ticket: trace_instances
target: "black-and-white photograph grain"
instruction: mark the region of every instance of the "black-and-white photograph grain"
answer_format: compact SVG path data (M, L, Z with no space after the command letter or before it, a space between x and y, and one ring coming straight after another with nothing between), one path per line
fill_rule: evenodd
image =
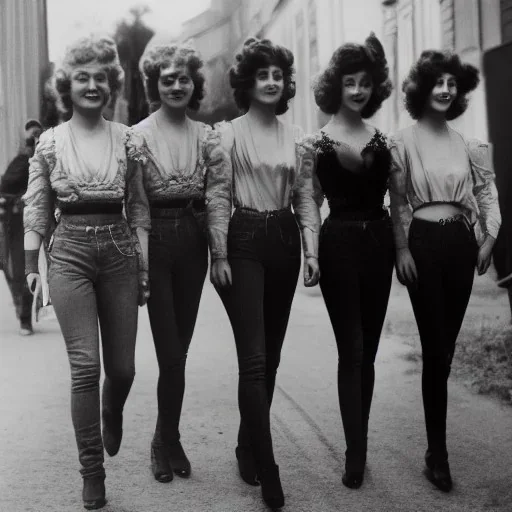
M0 512L271 512L512 512L512 0L0 0Z

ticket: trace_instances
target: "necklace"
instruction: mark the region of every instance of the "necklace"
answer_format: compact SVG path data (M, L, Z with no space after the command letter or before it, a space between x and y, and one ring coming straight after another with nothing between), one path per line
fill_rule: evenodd
M172 140L168 135L168 131L161 125L157 115L154 116L158 130L162 135L169 154L172 174L184 174L192 168L196 155L194 150L197 141L195 124L190 119L186 118L186 125L185 130L180 130L181 132L185 131L185 137L179 136L179 140Z

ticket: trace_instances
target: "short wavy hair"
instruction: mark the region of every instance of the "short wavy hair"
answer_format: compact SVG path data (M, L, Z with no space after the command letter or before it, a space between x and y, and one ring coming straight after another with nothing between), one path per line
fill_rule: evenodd
M268 39L261 40L254 38L249 38L244 43L241 52L236 55L236 62L229 71L230 84L234 91L234 98L238 108L244 111L248 110L251 102L250 91L255 84L257 69L266 68L272 65L279 67L283 71L284 90L276 108L276 115L284 114L288 109L288 103L295 96L296 90L294 78L294 57L292 52L284 47L274 44Z
M422 117L430 95L439 77L445 73L450 73L455 77L457 88L457 95L446 114L446 120L452 120L460 116L467 109L468 103L467 94L475 89L479 82L479 70L468 63L462 63L458 55L450 51L427 50L422 52L418 60L410 70L402 85L402 89L405 94L405 107L412 118L416 120Z
M389 70L383 47L373 31L366 40L364 44L346 43L335 50L326 69L318 76L313 85L313 89L315 100L319 108L326 114L334 114L339 111L342 101L342 80L344 75L352 74L364 71L370 75L373 85L373 90L369 100L361 112L362 118L370 118L378 111L384 100L391 96L392 86L389 76Z
M194 85L194 90L190 99L188 106L191 110L199 110L201 100L204 98L204 91L205 77L201 70L203 65L203 61L200 55L195 49L188 45L181 45L173 44L171 45L156 45L146 49L139 62L139 69L142 75L148 104L155 110L161 104L158 88L158 82L161 70L167 68L173 64L186 67L190 75Z
M71 74L74 68L92 63L98 63L105 69L112 97L116 96L122 87L124 80L124 71L120 64L118 52L116 44L113 39L105 35L92 35L78 39L70 44L66 49L64 57L60 65L56 67L51 81L53 92L59 111L64 114L68 114L72 109L72 103L70 94L71 90Z

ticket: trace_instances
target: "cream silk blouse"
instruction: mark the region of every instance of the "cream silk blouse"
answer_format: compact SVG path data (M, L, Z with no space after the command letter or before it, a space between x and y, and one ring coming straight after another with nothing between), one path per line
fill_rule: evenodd
M304 172L299 173L302 150L298 140L303 134L298 127L286 124L278 120L277 131L277 138L279 145L279 154L259 155L254 145L250 126L245 115L230 122L216 125L214 133L210 136L207 150L208 160L207 188L206 192L208 225L212 259L227 257L227 242L228 228L233 206L250 208L263 212L277 210L292 206L302 231L308 229L317 236L320 224L319 210L314 200L311 166L304 166ZM314 238L302 236L304 251L313 255L316 251L315 247L307 247L308 242L314 246Z
M466 139L458 132L450 128L450 136L454 138L459 137L463 140L466 148L467 159L463 161L441 162L430 168L426 168L422 160L421 153L413 125L399 132L390 139L390 148L393 159L390 183L391 212L393 219L396 248L408 247L408 231L413 211L428 203L439 202L451 203L460 206L470 223L474 225L478 243L482 243L486 235L496 238L501 224L501 219L494 173L488 144L475 139Z

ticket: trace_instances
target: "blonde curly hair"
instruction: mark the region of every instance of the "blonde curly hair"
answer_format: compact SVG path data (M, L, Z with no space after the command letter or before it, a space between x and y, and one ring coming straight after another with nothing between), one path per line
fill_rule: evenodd
M72 109L72 103L70 94L71 88L71 73L76 67L92 63L97 63L101 65L107 73L108 81L112 97L116 97L124 82L124 71L121 66L116 44L112 38L106 35L90 35L88 36L79 38L68 46L63 59L59 66L56 67L52 79L52 91L57 101L57 107L63 113L69 113Z
M169 44L167 45L156 45L146 49L139 62L139 69L143 78L147 101L154 111L160 104L160 97L158 89L158 82L161 70L167 68L173 64L186 67L194 84L194 91L189 102L188 107L192 110L199 110L200 103L204 96L204 86L205 78L203 74L200 70L203 65L203 61L199 53L191 46L187 44Z

